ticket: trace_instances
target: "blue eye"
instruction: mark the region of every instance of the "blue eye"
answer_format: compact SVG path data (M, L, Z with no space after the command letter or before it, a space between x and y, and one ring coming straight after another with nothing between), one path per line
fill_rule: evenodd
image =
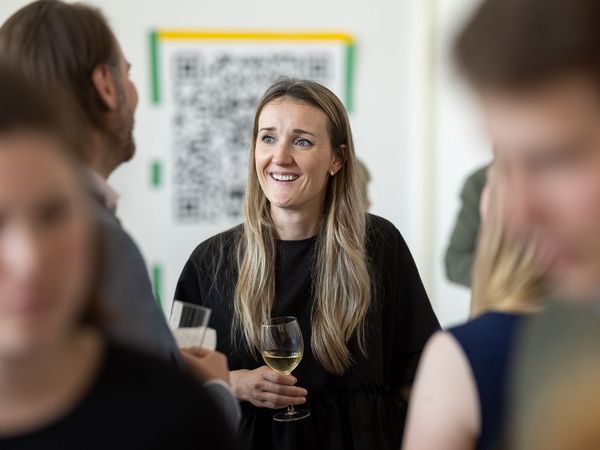
M264 143L270 144L274 142L274 138L272 136L268 135L265 135L261 137L261 141Z
M306 139L302 138L296 141L295 145L306 148L312 146L313 144L312 142Z

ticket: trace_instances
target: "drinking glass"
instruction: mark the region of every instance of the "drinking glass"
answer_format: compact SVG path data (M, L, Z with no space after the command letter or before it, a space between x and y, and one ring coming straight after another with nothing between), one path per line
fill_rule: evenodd
M289 375L298 365L302 359L304 347L302 334L296 317L286 316L288 317L279 317L270 319L267 323L261 325L260 339L261 353L266 364L272 369L282 374ZM289 405L287 411L276 413L273 417L274 421L285 422L294 421L306 418L310 415L310 411L299 409L295 409L293 405Z
M174 300L172 306L170 315L169 324L179 348L194 347L202 347L211 311L209 308L185 302Z

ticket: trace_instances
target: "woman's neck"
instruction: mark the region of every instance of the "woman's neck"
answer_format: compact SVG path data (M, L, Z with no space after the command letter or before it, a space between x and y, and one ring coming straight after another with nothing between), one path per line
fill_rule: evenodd
M77 403L96 375L101 358L103 346L102 339L95 332L84 330L60 344L36 353L30 357L18 360L0 361L0 434L8 434L26 432L60 416Z
M294 241L308 239L317 235L321 222L320 208L315 208L303 210L293 210L271 207L271 216L279 239L286 241Z

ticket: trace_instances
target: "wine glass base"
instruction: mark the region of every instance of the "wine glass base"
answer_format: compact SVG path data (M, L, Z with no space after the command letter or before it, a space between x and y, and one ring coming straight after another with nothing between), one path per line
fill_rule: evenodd
M288 422L300 420L306 418L310 416L310 412L306 410L299 409L295 409L295 410L291 412L287 411L278 413L273 416L273 420L279 422Z

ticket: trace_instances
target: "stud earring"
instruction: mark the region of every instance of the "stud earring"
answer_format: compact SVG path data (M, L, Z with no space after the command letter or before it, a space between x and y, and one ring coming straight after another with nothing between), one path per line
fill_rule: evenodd
M332 169L330 172L331 177L332 176L336 175L335 174L335 173Z

